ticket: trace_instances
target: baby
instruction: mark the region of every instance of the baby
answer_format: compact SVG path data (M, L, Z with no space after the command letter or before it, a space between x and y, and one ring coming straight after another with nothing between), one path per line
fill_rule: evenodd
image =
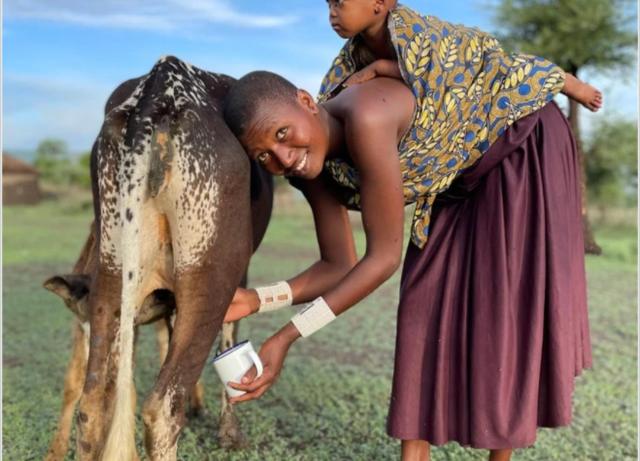
M371 62L353 74L343 83L343 87L364 82L378 76L384 76L402 79L402 75L394 48L390 38L388 13L397 7L397 0L327 0L330 11L330 24L339 36L350 39L354 46L354 52L358 52L362 55L368 55L366 59ZM602 106L602 93L592 86L581 81L569 73L564 73L564 86L560 91L592 111L598 111ZM456 31L468 32L475 31L480 38L492 40L489 36L475 29L469 29L449 24L448 25L454 36ZM441 22L433 16L429 16L427 20Z

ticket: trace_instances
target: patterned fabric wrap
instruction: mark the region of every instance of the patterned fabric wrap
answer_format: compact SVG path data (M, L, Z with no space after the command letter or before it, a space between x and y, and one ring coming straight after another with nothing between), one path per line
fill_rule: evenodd
M543 58L522 54L506 54L495 38L477 29L452 24L430 16L422 16L410 9L400 5L389 13L388 27L403 79L411 89L417 102L411 127L398 145L402 172L405 203L416 203L411 232L412 241L422 249L427 242L432 204L437 194L447 189L458 174L475 163L508 126L544 106L563 88L565 75L562 69ZM317 102L323 102L331 98L349 76L372 61L361 51L358 37L348 40L322 82ZM326 161L325 170L347 192L346 205L352 208L360 208L358 171L344 159L337 158Z

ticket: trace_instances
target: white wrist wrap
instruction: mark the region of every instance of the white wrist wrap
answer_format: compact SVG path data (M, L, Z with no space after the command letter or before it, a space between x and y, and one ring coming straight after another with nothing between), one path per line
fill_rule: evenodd
M260 300L260 306L258 312L268 312L292 305L292 293L289 284L285 281L281 281L275 284L263 287L259 287L255 288L256 291Z
M329 323L336 318L336 316L322 297L318 297L312 302L307 305L292 318L291 321L298 330L303 338L309 336Z

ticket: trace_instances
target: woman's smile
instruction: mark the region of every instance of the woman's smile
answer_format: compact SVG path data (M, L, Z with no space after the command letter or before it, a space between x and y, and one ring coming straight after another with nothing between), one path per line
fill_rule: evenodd
M297 176L303 176L306 172L307 163L309 151L305 151L300 157L288 171L289 175L292 173Z

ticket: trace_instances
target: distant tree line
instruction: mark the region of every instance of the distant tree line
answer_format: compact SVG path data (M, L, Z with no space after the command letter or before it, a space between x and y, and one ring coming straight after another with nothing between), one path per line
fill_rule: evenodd
M87 151L79 155L70 155L66 143L60 139L48 138L41 141L36 150L36 155L34 163L40 173L42 179L47 182L58 185L67 186L77 186L90 189L90 160L91 152ZM280 188L289 183L284 177L275 177L275 187Z
M90 152L85 152L78 156L70 156L66 143L63 140L49 138L41 141L36 150L36 155L34 164L40 173L42 180L58 185L75 186L86 188L90 188Z
M634 120L617 117L600 121L593 129L585 144L586 173L589 199L594 205L616 207L635 206L637 201L637 147L638 143L637 122ZM38 169L43 180L59 185L78 186L90 189L90 151L77 156L71 156L64 141L56 139L45 139L37 146L35 165Z

